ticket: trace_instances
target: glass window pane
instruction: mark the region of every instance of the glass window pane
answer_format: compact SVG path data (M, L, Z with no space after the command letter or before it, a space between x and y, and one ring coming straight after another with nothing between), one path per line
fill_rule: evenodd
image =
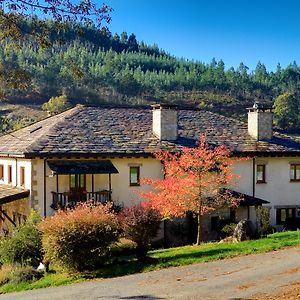
M137 183L137 178L138 180L137 174L137 170L134 168L132 168L131 171L131 183Z
M139 167L130 167L130 184L133 185L138 185L139 183Z
M300 165L296 165L296 178L295 179L299 180L300 178Z
M79 187L84 188L85 186L85 175L83 174L78 175L81 176L79 178L80 182L79 183Z
M294 165L291 165L290 168L290 179L293 180L295 179L294 169Z
M264 165L257 165L257 181L259 181L263 182L265 180L264 175L265 168Z
M72 175L74 174L70 175L70 186L71 188L75 188L76 186L76 175Z
M280 214L281 212L281 222L285 222L286 220L286 210L285 209L281 209Z

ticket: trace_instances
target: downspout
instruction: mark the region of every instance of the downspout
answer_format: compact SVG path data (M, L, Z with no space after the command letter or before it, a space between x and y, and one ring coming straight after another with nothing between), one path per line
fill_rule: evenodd
M252 190L252 196L255 197L255 157L253 157L252 162L253 166L252 164L253 171L253 175Z
M16 182L15 186L18 186L18 160L16 157L15 160L16 164L15 162L16 168Z
M255 195L255 182L256 184L255 179L256 179L255 172L255 157L253 157L252 162L252 169L253 173L252 176L253 174L252 179L252 196L254 199ZM250 208L248 205L248 208L247 206L248 210L247 214L248 214L247 218L250 219Z
M46 166L47 158L45 158L44 161L44 217L46 217L46 202L47 204L46 198L47 194L46 193Z

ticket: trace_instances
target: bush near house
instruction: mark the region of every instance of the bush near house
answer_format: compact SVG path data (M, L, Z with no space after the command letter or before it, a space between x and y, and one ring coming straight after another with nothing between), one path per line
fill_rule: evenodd
M0 264L13 264L28 265L36 267L42 259L42 241L41 232L37 229L37 225L41 220L40 215L33 209L25 223L16 229L11 237L5 237L1 239L0 246Z
M47 218L39 224L39 228L43 234L42 243L46 259L53 263L61 266L65 269L71 271L79 271L95 269L104 264L108 259L110 252L110 248L114 242L118 240L120 231L117 216L111 212L111 205L94 204L89 202L78 205L76 208L57 212L54 216Z
M125 255L131 255L135 253L136 252L137 244L133 241L132 240L122 237L112 246L111 250L112 252L112 256L117 258Z
M224 225L224 226L221 230L221 237L224 238L232 236L237 225L236 223L232 223L228 224Z
M258 230L258 234L261 236L265 236L268 234L273 233L275 232L275 228L272 227L270 217L270 208L261 206L256 208L256 213L258 221L259 226Z
M140 204L125 209L121 212L119 216L120 222L125 234L125 236L133 241L137 244L136 250L138 261L145 261L148 252L151 240L157 235L162 219L162 217L158 210L148 207L143 206Z
M7 283L14 284L18 284L26 282L31 282L39 279L43 277L44 273L40 271L36 270L36 268L28 265L24 266L17 264L12 265L8 264L1 266L0 275L0 285L7 284Z

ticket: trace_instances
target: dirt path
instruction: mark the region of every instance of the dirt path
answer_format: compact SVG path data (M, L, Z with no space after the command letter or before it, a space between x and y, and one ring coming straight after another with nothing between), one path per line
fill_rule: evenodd
M293 290L293 284L300 282L300 247L293 247L282 250L261 254L252 255L182 267L172 268L140 274L76 284L60 287L43 289L0 296L0 300L5 299L23 300L46 299L56 300L57 299L71 300L82 299L233 299L249 299L255 297L259 299L280 299L276 296L267 298L266 294L271 295L285 293L288 285ZM285 299L300 299L297 297Z

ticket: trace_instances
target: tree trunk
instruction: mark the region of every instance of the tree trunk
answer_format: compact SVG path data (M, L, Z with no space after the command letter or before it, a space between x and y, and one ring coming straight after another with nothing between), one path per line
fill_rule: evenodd
M202 238L202 226L201 221L202 223L201 211L201 207L198 211L198 221L197 230L198 228L197 235L197 240L196 244L199 245L201 244Z

